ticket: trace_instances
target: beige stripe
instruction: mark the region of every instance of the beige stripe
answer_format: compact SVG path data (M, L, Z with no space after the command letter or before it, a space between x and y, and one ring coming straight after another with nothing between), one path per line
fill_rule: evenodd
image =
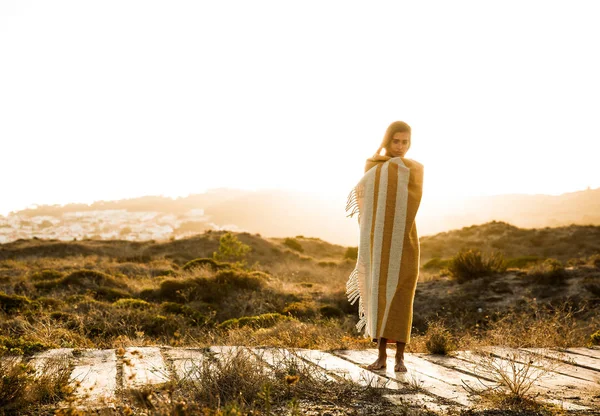
M386 294L388 273L391 245L394 223L396 199L398 175L398 165L395 163L388 163L388 169L387 188L385 212L382 242L382 249L380 261L380 271L378 285L377 332L379 338L382 326L382 322L386 309Z
M374 233L376 221L377 213L377 208L379 192L379 187L380 177L381 171L383 164L379 164L376 168L374 189L372 222L370 232L370 264L373 265L373 251Z

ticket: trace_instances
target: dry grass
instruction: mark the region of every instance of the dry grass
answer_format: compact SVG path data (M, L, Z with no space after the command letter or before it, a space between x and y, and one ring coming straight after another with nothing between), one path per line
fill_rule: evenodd
M45 361L38 369L30 365L19 356L0 354L0 410L0 414L38 413L44 406L53 405L71 396L72 390L68 383L71 371L67 359L53 359Z

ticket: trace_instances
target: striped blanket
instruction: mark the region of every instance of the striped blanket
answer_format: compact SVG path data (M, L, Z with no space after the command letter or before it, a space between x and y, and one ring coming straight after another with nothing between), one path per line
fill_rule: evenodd
M347 208L350 217L358 213L360 233L357 262L356 267L348 279L347 290L348 299L352 304L359 299L359 321L356 327L359 331L364 328L365 337L370 337L375 340L381 337L386 338L390 342L409 342L412 322L412 309L419 267L419 245L415 219L422 195L423 166L415 161L401 157L391 158L383 156L367 161L367 171L349 196Z

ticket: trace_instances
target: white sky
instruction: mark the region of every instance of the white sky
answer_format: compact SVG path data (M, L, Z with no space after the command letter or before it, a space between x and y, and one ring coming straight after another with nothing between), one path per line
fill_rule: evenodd
M344 197L361 175L365 158L374 153L389 122L402 119L413 126L413 146L407 156L425 164L426 197L514 193L560 193L600 186L600 119L600 1L393 1L266 1L0 0L0 214L32 204L79 202L149 195L186 195L217 187L253 189L282 188L312 191Z

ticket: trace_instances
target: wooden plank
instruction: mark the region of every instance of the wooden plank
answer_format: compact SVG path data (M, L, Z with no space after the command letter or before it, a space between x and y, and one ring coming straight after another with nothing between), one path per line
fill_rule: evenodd
M280 370L286 368L292 371L295 367L300 374L309 374L316 378L332 382L337 380L325 371L325 370L306 361L294 354L289 350L282 348L249 348L258 358L268 364L271 368Z
M80 405L98 403L114 403L116 398L115 393L117 386L117 358L114 350L110 350L79 350L73 359L74 368L71 373L71 382L74 387L74 396Z
M579 347L577 348L570 348L566 349L567 352L572 353L583 355L600 360L600 348L596 347L592 347L588 348ZM600 371L600 367L597 367L599 370Z
M555 403L560 402L561 406L567 410L584 410L588 409L586 406L563 400L564 397L573 397L573 400L580 400L579 394L580 390L576 386L581 380L551 372L544 377L541 377L530 389L532 393L538 393L547 396L540 401ZM510 379L514 371L521 371L524 365L514 361L509 357L501 358L497 356L483 357L471 351L459 351L454 354L459 358L475 365L471 367L477 373L489 378L494 376L490 372L484 369L483 362L491 363L500 370L494 372L497 376L502 371ZM539 373L540 369L532 368L531 371L532 377Z
M292 351L297 355L306 360L341 378L349 380L362 386L369 386L381 388L399 389L401 387L395 380L391 380L374 373L368 370L362 368L351 362L332 354L316 350L300 349L296 349Z
M551 370L546 375L541 378L537 384L550 388L569 389L573 391L577 391L586 390L593 391L597 389L597 385L595 381L588 381L582 378L571 376L568 372L569 365L563 362L545 357L530 351L496 347L490 347L485 349L493 353L496 357L513 361L521 365L517 368L522 368L525 363L533 360L534 369L543 371L543 369Z
M189 380L197 380L200 378L203 366L206 364L206 349L196 348L169 348L164 350L164 354L166 358L171 364L178 381Z
M565 365L557 371L563 374L589 381L595 383L600 383L600 371L593 370L588 366L587 357L580 356L576 354L570 354L565 352L541 348L538 349L534 348L524 348L523 350L528 351L534 354L540 355L550 359L556 360L564 363Z
M433 395L452 401L461 405L468 406L473 403L462 386L452 385L447 382L431 376L417 366L420 364L427 365L431 368L430 364L419 359L412 357L412 354L405 354L405 363L411 367L407 373L399 373L394 371L395 358L388 356L386 369L376 372L392 380L397 381L414 388L420 388ZM337 354L359 365L368 365L374 362L378 355L377 350L371 349L366 350L354 350L336 351ZM461 376L457 373L453 378L457 379ZM444 373L442 368L438 374ZM434 371L429 368L430 372Z
M73 348L60 348L58 349L54 349L41 352L33 356L28 363L34 370L35 377L39 377L47 371L54 371L51 369L58 367L68 367L70 360L73 356L72 352Z
M123 389L136 389L147 385L167 383L170 379L169 372L163 359L159 348L155 347L127 347L122 358L123 364Z

